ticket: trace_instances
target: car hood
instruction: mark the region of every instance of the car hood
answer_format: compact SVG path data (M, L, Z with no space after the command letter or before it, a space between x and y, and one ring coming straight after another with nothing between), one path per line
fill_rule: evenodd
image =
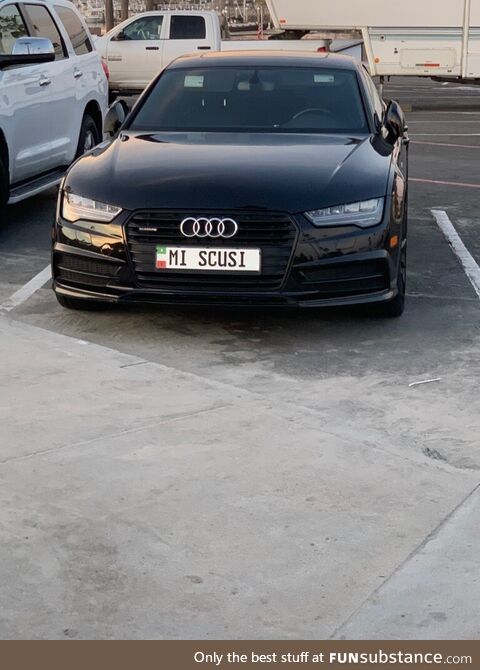
M298 213L326 206L385 196L388 184L391 149L369 137L351 137L336 135L238 134L204 133L159 133L155 134L124 132L107 146L98 148L91 154L80 159L68 173L65 186L78 194L130 210L149 208L208 210L262 209Z

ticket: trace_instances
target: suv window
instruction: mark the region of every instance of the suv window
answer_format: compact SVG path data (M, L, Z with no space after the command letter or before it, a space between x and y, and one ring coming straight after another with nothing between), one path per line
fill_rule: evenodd
M85 29L76 13L73 10L63 6L55 6L55 9L64 27L68 34L76 55L79 56L89 53L93 50L90 40Z
M171 18L170 33L170 39L204 39L206 36L206 31L205 20L202 16L174 15Z
M137 19L128 25L122 30L118 39L129 40L151 41L160 39L161 31L163 20L163 16L151 16Z
M12 50L15 40L19 38L29 36L22 18L16 5L9 5L0 9L0 54L8 55L12 53Z
M55 51L55 60L61 60L67 56L61 35L52 17L47 8L41 5L37 5L25 4L24 7L28 18L32 25L32 36L48 38L53 44Z

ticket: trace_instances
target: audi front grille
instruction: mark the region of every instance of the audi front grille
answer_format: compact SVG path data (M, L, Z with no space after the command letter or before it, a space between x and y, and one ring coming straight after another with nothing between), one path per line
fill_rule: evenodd
M129 251L136 275L138 286L142 288L156 288L176 290L205 290L226 292L239 291L256 291L277 290L282 286L292 254L297 234L296 226L290 217L285 213L243 212L203 212L141 211L135 213L126 224L126 234ZM261 248L261 273L255 276L229 272L224 274L219 273L159 271L155 269L155 248L160 244L183 246ZM185 237L180 230L181 222L190 216L211 218L216 217L234 219L238 225L238 233L231 239L214 238Z

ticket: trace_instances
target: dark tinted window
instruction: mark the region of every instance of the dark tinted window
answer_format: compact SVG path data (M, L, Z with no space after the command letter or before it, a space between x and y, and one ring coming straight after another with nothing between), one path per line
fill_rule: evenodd
M170 35L170 39L204 39L206 36L206 27L204 18L200 16L176 15L171 16Z
M9 5L0 9L0 54L11 55L14 42L17 38L28 36L26 28L18 9L15 5Z
M167 70L160 79L132 121L132 128L146 130L187 130L279 132L368 133L368 125L355 72L344 70L287 67L239 69L231 67L213 67L209 69Z
M80 20L74 11L66 7L60 6L56 6L55 9L61 20L69 36L76 55L83 55L92 51L92 46L89 38Z
M50 13L44 6L27 4L22 7L24 7L32 25L32 36L39 37L44 37L50 39L54 47L56 61L66 57L66 53L62 39L58 29Z

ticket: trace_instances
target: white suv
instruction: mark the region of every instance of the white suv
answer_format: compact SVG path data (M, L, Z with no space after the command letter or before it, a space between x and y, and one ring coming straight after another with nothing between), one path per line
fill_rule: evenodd
M91 37L83 19L72 3L66 0L0 0L0 209L8 203L15 203L59 183L65 170L74 159L101 141L103 122L108 102L108 81L98 53L94 49Z

